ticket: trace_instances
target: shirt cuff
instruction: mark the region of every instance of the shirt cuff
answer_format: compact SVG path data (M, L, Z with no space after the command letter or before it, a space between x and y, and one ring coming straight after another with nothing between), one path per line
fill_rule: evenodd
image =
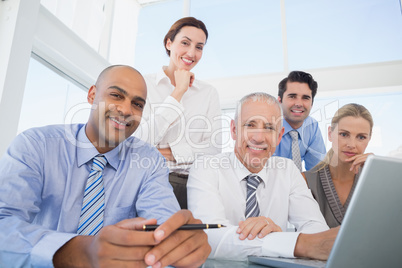
M31 263L33 267L53 267L53 257L57 250L63 246L67 242L78 234L66 233L60 233L54 232L43 237L33 248L31 254Z
M294 250L296 245L297 239L300 233L292 232L274 232L267 235L264 240L263 238L262 253L263 256L278 257L294 258Z

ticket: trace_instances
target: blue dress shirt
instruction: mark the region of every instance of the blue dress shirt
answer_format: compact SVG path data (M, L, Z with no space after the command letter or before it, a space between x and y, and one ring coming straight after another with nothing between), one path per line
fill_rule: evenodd
M316 120L309 116L304 120L302 127L295 130L299 133L299 146L300 150L301 160L305 162L305 169L309 170L317 164L324 158L326 153L326 149L323 138ZM279 145L276 149L274 155L292 159L292 138L289 133L293 129L286 120L283 120L283 125L285 129L283 137Z
M89 141L85 133L85 125L81 124L50 126L28 130L17 136L10 146L0 162L0 267L52 267L52 259L55 252L64 244L76 235L86 182L92 165L92 158L99 154L95 147ZM124 219L136 217L156 218L159 223L163 222L180 209L168 180L168 170L163 157L156 149L134 137L129 137L116 148L104 154L108 162L103 173L105 193L104 225L112 225Z

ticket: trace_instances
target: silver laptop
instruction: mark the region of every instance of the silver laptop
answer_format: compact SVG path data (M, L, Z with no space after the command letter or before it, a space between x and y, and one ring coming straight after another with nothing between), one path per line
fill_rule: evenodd
M325 267L329 268L340 267L402 267L402 159L391 158L371 155L367 159L349 205L342 224L327 262L313 260L249 256L249 262L261 264L266 266L287 268L300 267Z

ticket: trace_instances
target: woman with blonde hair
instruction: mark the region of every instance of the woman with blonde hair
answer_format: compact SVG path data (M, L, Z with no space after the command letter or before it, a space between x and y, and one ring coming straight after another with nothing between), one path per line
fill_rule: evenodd
M303 173L308 185L311 190L314 197L317 201L329 227L335 227L341 224L357 182L361 169L370 153L365 153L365 150L371 138L373 125L373 120L369 111L362 105L352 103L343 106L337 111L332 119L331 125L328 129L328 138L332 143L332 147L328 152L323 161L318 164L312 169Z

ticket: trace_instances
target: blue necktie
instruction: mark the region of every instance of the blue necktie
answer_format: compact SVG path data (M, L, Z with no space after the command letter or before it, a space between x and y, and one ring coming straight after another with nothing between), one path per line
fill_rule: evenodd
M259 176L255 175L250 175L246 177L247 183L247 192L246 207L246 211L245 215L246 219L250 217L258 217L260 213L260 212L257 201L256 195L256 191L258 187L258 186L262 180Z
M92 168L87 181L86 185L81 213L77 233L81 235L96 235L103 226L104 206L104 195L103 178L102 174L103 170L107 163L106 159L103 155L99 155L93 158L93 163Z

